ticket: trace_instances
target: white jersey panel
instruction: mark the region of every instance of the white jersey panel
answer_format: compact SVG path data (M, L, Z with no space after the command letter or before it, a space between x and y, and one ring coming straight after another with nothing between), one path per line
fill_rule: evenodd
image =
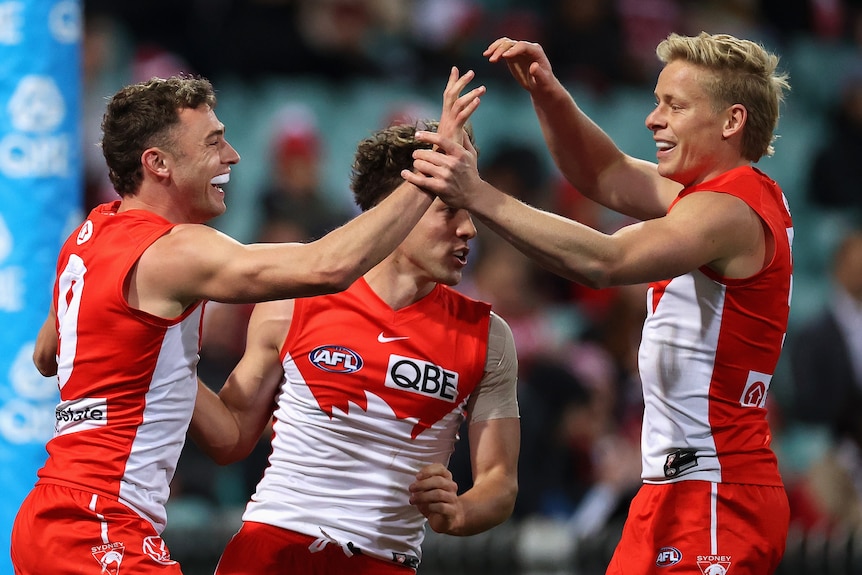
M642 437L642 477L645 482L664 482L682 479L701 479L720 482L721 472L709 420L709 389L715 365L715 357L725 299L725 287L697 271L675 278L667 283L663 293L658 293L655 287L650 288L647 295L648 308L639 351L639 367L644 393L645 406ZM671 455L683 448L697 450L697 470L689 473L684 469L672 477L665 474L665 465Z
M151 385L146 395L142 422L135 436L120 485L119 496L121 500L153 522L157 532L162 532L166 523L165 505L169 496L169 485L173 477L193 412L197 389L196 365L198 360L200 323L203 306L199 306L180 323L169 327L165 334L154 371Z
M410 438L418 418L398 418L386 401L366 390L367 411L350 401L347 414L335 406L331 419L320 407L288 354L283 363L289 382L283 384L275 415L273 450L268 467L246 509L243 520L261 522L333 541L345 546L351 544L361 549L363 553L391 561L396 553L420 558L425 519L408 501L408 487L415 479L415 473L425 465L436 462L446 465L453 449L457 431L464 418L464 402L416 437Z

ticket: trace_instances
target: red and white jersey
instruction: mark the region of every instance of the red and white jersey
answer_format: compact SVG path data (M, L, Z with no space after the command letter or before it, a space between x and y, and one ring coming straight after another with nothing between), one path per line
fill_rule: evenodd
M409 501L408 487L421 467L434 462L448 464L469 397L483 377L488 351L490 307L440 285L418 302L395 312L373 292L363 277L343 293L297 300L293 319L282 350L285 377L275 413L273 448L270 463L242 519L281 527L353 549L357 547L365 554L414 566L419 562L425 519Z
M681 192L679 198L703 191L727 193L744 200L767 225L774 241L774 255L761 271L746 279L722 278L706 267L670 280L650 283L647 296L648 311L638 358L645 405L642 439L643 481L653 483L692 480L769 485L782 485L772 447L766 407L767 393L783 345L788 321L792 276L791 244L794 232L786 200L777 184L755 168L741 167Z
M153 523L159 533L164 527L169 488L191 418L196 394L196 365L198 359L202 305L194 305L179 318L168 320L131 308L124 296L124 282L141 255L156 239L169 232L174 225L158 215L140 209L117 213L118 202L95 207L85 222L66 241L59 254L54 296L59 336L58 373L60 393L54 437L47 443L48 460L39 472L39 483L53 483L74 487L119 500Z

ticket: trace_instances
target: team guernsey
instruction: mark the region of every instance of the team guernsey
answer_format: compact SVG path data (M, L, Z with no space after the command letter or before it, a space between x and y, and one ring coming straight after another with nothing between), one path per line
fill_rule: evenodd
M174 224L151 212L136 210L117 213L119 201L95 207L76 233L67 240L60 253L54 295L59 333L58 374L60 393L54 436L47 444L48 460L40 471L38 484L56 484L75 488L121 502L152 523L158 533L165 526L165 503L193 409L196 391L196 366L199 349L202 305L194 305L180 317L170 320L156 317L130 307L123 294L124 284L139 257L154 241L170 231Z
M413 567L419 564L425 519L408 501L408 488L420 468L433 462L448 463L469 398L483 376L488 348L490 306L468 298L447 287L438 284L428 296L403 309L393 311L361 278L343 293L297 300L292 322L281 352L285 376L275 413L273 456L243 516L244 521L265 523L315 537L322 546L332 542L364 554Z
M648 290L648 310L638 357L645 404L642 444L643 480L651 484L693 479L721 483L738 483L781 486L776 457L770 447L771 437L766 415L767 392L784 342L788 319L792 277L791 249L793 230L786 200L775 182L753 167L739 167L709 181L683 190L676 201L690 194L707 191L731 194L744 201L763 219L775 249L762 270L748 279L725 279L706 267L670 280L651 283Z

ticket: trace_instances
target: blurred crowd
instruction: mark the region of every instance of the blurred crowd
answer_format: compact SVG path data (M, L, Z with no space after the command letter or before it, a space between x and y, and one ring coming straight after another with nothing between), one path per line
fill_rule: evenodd
M509 72L484 62L481 53L490 41L502 35L542 42L561 80L602 95L621 86L642 87L648 98L659 66L653 47L669 33L725 32L763 42L780 52L798 39L859 48L858 64L829 72L840 77L823 131L808 136L810 168L805 186L805 202L841 222L833 252L820 255L831 262L823 307L788 334L783 371L773 381L773 389L781 388L770 406L778 456L788 462L785 474L795 520L807 528L862 527L862 230L862 161L862 0L177 0L141 2L85 1L87 31L84 52L85 89L92 95L102 92L105 71L128 70L128 81L187 70L207 75L217 86L220 78L313 77L334 83L365 78L415 87L436 96L451 65L473 69L489 82ZM545 272L491 232L480 228L461 290L488 302L511 324L519 353L523 440L516 520L537 516L564 520L579 537L623 516L640 480L639 434L642 403L636 363L641 324L645 316L645 285L591 291ZM351 208L331 201L322 176L327 167L319 118L303 103L289 102L272 118L266 181L256 195L256 241L309 241L349 218ZM544 148L512 138L480 152L480 170L490 183L526 201L610 232L628 222L585 199L549 167ZM265 466L268 447L264 436L257 451L245 462L221 469L188 444L175 479L173 497L199 500L211 505L243 505ZM249 307L208 304L200 373L206 383L217 389L242 353ZM86 146L87 206L112 198L97 146ZM104 100L85 97L86 139L95 143ZM471 482L465 447L459 444L451 465L465 489ZM386 121L415 121L437 112L420 107L395 111Z

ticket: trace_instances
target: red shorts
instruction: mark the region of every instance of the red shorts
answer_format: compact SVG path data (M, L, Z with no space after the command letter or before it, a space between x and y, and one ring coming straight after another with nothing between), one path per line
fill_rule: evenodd
M243 522L242 526L229 542L219 562L215 575L283 575L287 573L300 573L304 575L414 575L415 569L365 555L357 549L346 550L336 543L331 543L321 546L316 544L316 538L269 525L253 522Z
M72 488L50 484L37 484L21 505L12 528L11 555L15 575L69 575L87 573L110 575L126 574L145 575L182 575L179 564L172 560L165 544L152 525L132 510L112 499Z
M644 484L632 502L620 540L605 575L668 575L679 574L702 575L769 575L775 571L784 553L789 524L789 505L784 487L715 483L700 481L683 481L660 485Z

